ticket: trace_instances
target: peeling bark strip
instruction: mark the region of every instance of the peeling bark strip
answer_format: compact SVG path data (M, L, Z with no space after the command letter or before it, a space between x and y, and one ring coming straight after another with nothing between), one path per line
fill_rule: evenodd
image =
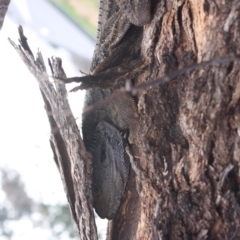
M91 174L92 170L91 165L91 158L86 151L78 130L76 123L71 111L67 98L67 92L64 84L56 80L54 86L49 81L45 65L41 54L39 51L36 60L34 57L27 43L27 39L23 34L22 26L19 27L20 42L21 46L17 46L13 41L9 40L12 45L17 51L29 69L33 74L37 80L43 97L52 132L50 141L54 155L54 159L58 167L64 186L67 197L73 217L78 227L80 239L97 239L97 234L92 205L91 180ZM60 58L48 60L54 77L65 78L66 76L62 68Z

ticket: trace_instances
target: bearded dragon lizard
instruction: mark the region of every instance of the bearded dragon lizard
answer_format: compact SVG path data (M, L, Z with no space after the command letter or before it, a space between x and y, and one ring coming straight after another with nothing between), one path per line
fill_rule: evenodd
M82 83L80 89L87 89L85 100L85 107L93 104L109 96L113 91L111 83L117 79L121 79L125 80L133 78L139 70L138 67L141 61L140 55L141 51L142 28L137 26L142 26L150 22L150 0L100 0L99 19L97 41L90 70L90 75L82 77L72 78L67 79L66 83L74 81ZM91 152L93 156L93 168L92 189L94 202L93 204L96 211L101 218L113 219L118 209L125 190L129 175L129 158L125 150L126 142L120 131L131 128L137 125L138 114L135 102L130 95L122 95L121 98L115 99L111 102L83 117L83 122L82 126L83 138L87 150Z

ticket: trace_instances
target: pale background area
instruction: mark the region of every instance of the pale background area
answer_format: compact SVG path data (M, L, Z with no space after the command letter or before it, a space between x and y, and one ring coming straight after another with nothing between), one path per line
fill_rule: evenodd
M17 26L21 24L28 39L29 44L35 56L39 48L43 55L46 64L48 57L55 56L62 58L64 70L68 76L80 76L79 69L88 72L89 66L94 48L94 41L83 32L51 4L47 1L43 0L12 0L9 10L2 29L0 32L0 78L1 82L0 105L1 112L0 123L0 147L1 151L0 164L0 168L10 172L15 169L20 175L25 187L25 189L29 197L36 201L52 205L67 203L58 171L55 165L49 143L50 131L49 125L44 108L44 104L41 97L37 82L27 68L6 38L10 37L14 42L18 42L18 35ZM49 229L42 227L37 227L32 223L32 219L25 218L18 221L9 221L9 228L14 229L14 234L11 239L15 240L42 239L52 239ZM81 113L84 95L84 92L79 91L76 93L69 93L69 101L73 112L79 126L81 126ZM106 226L106 220L100 220L98 217L97 222L99 231L103 236ZM4 192L0 190L0 205L3 206L8 203ZM67 239L65 234L57 239ZM0 236L0 240L8 238ZM70 89L75 85L72 85L67 87ZM39 218L33 214L32 218ZM48 71L50 75L49 66Z

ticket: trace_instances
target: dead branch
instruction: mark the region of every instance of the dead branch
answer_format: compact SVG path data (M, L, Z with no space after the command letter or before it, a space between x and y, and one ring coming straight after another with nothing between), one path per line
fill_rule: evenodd
M24 36L22 26L19 27L20 43L22 45L17 46L12 40L9 40L29 69L38 81L45 105L52 132L50 140L51 145L54 154L54 158L59 170L67 196L72 215L78 227L80 239L97 239L97 233L92 205L91 180L91 174L92 170L91 165L91 158L86 151L74 118L69 105L67 97L67 92L64 84L60 83L59 81L55 81L55 85L51 84L49 80L41 52L38 52L36 60L34 57L28 45L26 36ZM57 58L52 58L49 62L53 76L62 78L66 77L61 64L61 59Z

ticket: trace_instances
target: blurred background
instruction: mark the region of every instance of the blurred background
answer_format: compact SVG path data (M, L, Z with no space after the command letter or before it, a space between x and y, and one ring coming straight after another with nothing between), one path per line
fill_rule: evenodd
M48 58L54 56L60 57L63 63L63 67L68 77L81 75L79 70L88 73L94 48L98 14L98 0L11 0L3 26L0 32L0 67L1 71L0 78L1 82L0 105L1 112L0 121L0 147L1 151L0 162L0 240L11 239L15 240L50 239L78 239L77 229L71 218L69 209L59 174L54 162L49 143L50 131L49 125L44 108L44 104L41 97L37 82L9 43L8 38L18 43L18 24L22 25L32 51L36 55L38 48L42 53L46 64ZM81 113L84 95L83 90L75 93L69 93L69 101L73 112L79 126L81 127ZM104 239L107 221L96 218L100 239ZM77 85L72 84L66 87L70 89Z

